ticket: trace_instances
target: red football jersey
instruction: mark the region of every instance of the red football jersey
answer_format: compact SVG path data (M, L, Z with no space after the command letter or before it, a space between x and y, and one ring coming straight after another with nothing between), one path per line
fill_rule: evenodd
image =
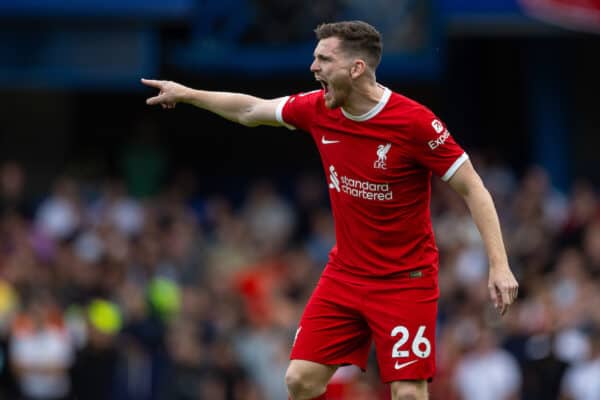
M346 276L365 278L390 278L401 272L418 268L432 267L438 271L438 252L434 239L430 216L430 181L432 172L447 181L469 156L456 143L442 122L426 107L384 87L384 94L379 103L368 112L359 116L351 115L341 108L330 110L325 105L322 90L289 96L282 101L277 110L277 120L292 129L297 128L311 134L319 150L327 179L336 231L336 244L330 253L330 263L325 273L332 276L342 273Z

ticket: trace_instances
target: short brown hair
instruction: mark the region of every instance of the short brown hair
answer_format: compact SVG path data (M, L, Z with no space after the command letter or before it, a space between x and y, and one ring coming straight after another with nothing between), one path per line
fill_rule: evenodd
M315 29L315 33L318 40L325 39L331 37L336 37L340 39L344 50L353 53L358 53L365 56L365 61L374 69L378 66L381 60L382 51L383 47L381 35L374 27L367 23L362 21L344 21L332 23L324 23L320 25Z

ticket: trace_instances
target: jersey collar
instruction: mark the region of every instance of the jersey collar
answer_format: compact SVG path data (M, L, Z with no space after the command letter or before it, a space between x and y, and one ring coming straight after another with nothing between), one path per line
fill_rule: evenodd
M384 108L388 101L391 95L391 91L388 87L384 87L384 93L379 101L372 109L361 115L354 115L349 113L342 108L341 109L344 116L349 119L355 121L359 121L359 122L368 120L374 117Z

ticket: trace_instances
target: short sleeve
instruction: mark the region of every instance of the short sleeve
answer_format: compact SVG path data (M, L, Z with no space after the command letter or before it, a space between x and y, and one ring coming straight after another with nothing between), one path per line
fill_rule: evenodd
M299 129L308 132L316 114L319 106L319 100L322 99L322 90L315 90L315 91L288 96L282 99L276 110L276 118L280 123L290 129Z
M417 111L413 120L413 154L416 161L421 165L427 168L444 181L448 181L463 163L468 160L468 156L465 152L456 142L448 130L445 124L430 111L424 108Z

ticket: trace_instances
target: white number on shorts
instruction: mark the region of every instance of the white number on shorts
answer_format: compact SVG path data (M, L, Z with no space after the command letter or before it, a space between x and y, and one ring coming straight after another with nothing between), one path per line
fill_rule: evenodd
M393 345L392 356L394 358L404 358L409 356L409 351L403 350L398 349L408 341L409 335L408 329L404 326L397 326L391 331L391 336L394 337L401 333L400 339Z
M412 343L411 350L418 358L427 358L431 352L431 343L427 338L423 336L426 328L424 325L420 325ZM409 350L399 350L409 339L410 335L408 329L404 326L395 326L390 335L395 338L399 334L401 335L399 340L394 344L392 351L392 358L405 358L409 356Z

